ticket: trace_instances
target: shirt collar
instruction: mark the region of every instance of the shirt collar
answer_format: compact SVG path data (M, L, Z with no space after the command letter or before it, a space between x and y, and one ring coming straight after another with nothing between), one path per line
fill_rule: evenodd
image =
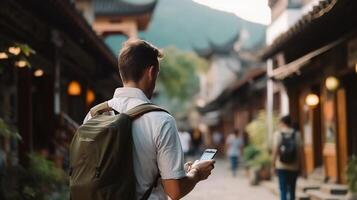
M127 97L128 98L136 98L149 103L151 102L146 96L142 90L138 88L130 87L120 87L122 88L118 88L115 90L113 98Z

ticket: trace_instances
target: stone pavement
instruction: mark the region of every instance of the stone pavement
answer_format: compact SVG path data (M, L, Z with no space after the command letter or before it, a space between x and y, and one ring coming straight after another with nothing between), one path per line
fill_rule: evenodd
M198 184L194 190L183 199L186 200L275 200L279 198L266 188L262 186L251 186L243 170L241 169L236 177L232 177L231 173L229 169L229 162L222 160L217 160L215 168L212 174L209 179L205 181Z

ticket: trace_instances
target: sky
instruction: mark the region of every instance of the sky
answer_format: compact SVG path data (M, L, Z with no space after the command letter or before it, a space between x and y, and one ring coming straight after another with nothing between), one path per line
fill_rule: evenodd
M270 9L268 5L268 0L193 0L193 1L210 7L216 9L224 11L233 13L242 18L250 21L258 23L267 25L269 24L271 20Z

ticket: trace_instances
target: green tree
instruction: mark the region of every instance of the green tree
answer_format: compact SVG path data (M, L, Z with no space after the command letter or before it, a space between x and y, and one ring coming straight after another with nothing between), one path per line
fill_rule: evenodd
M164 57L161 62L161 66L159 78L158 83L158 90L159 96L155 99L161 104L162 104L175 114L176 113L185 110L195 95L199 90L199 81L198 72L208 69L208 63L204 60L200 58L194 53L190 52L181 51L173 47L171 47L164 50Z

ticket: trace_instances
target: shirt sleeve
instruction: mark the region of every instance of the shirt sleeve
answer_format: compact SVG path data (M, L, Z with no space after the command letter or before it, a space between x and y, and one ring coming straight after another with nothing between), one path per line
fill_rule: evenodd
M156 140L157 148L157 158L158 166L160 173L162 179L179 179L185 177L186 175L184 168L184 156L179 137L178 133L174 119L171 116L169 119L164 121L162 125L159 128L159 135Z

